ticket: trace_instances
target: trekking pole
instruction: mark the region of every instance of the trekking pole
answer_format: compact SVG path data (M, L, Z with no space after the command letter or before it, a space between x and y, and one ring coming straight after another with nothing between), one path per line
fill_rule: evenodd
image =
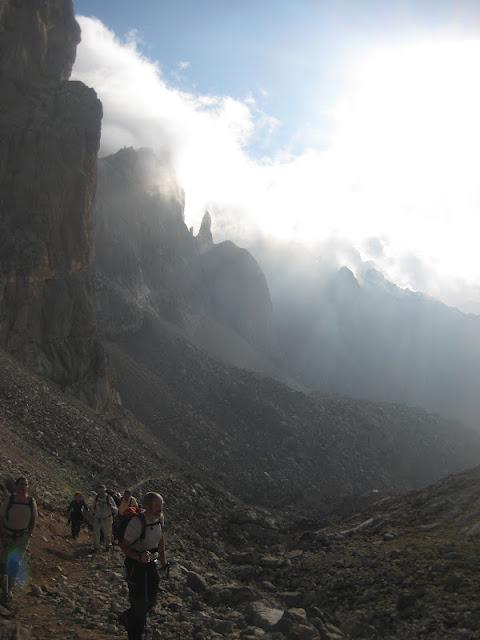
M170 569L173 563L175 562L169 561L168 560L163 568L164 572L165 570L165 575L166 579L169 579L170 573Z

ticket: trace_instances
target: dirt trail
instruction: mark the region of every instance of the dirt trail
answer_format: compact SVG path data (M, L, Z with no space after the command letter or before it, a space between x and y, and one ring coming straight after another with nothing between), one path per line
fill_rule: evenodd
M91 547L91 534L82 530L79 541L74 541L68 538L69 530L64 517L57 513L41 511L38 523L32 539L30 564L31 568L31 577L28 584L21 589L17 587L14 599L14 608L18 621L23 625L30 628L33 640L51 640L55 638L66 640L111 640L112 634L105 634L93 629L87 629L74 622L71 615L68 615L59 608L51 594L62 591L62 586L66 581L71 585L81 585L92 572L92 559L87 557ZM37 586L50 595L35 595Z

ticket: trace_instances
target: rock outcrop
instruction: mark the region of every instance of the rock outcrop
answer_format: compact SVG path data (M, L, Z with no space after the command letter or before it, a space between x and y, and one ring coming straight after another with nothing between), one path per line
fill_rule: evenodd
M94 91L81 83L68 81L80 36L80 29L74 18L72 0L21 1L3 0L0 4L0 346L33 369L97 406L102 405L108 395L103 352L96 336L92 273L93 227L92 211L96 180L96 160L99 144L102 107Z
M125 148L113 155L100 160L98 166L98 186L95 212L96 218L96 255L98 316L103 332L111 335L139 329L146 310L153 309L172 322L181 323L182 308L180 279L185 263L195 251L195 241L186 227L183 218L184 198L168 162L161 161L148 149Z
M272 318L273 312L268 285L261 268L250 253L229 241L225 241L204 251L192 261L191 276L194 285L188 299L194 302L197 309L202 311L203 316L212 319L221 326L229 327L238 335L242 337L259 352L274 358ZM212 341L210 352L215 349L214 341ZM201 332L199 326L196 331ZM219 337L217 332L216 341Z

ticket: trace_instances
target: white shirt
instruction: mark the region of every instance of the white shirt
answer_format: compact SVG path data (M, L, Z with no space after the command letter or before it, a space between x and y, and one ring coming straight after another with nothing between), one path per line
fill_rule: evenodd
M132 549L136 551L141 552L148 550L156 550L159 546L163 533L163 529L164 519L162 514L160 517L149 517L145 516L145 534L143 539L140 539L143 528L143 524L140 517L132 517L126 528L124 536L124 543Z

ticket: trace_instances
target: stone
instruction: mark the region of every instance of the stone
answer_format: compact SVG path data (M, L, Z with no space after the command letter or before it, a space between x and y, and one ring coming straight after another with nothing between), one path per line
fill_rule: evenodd
M187 585L191 589L196 592L205 592L208 588L208 584L206 580L201 576L197 573L192 571L187 571L186 576Z
M260 566L270 569L277 569L282 567L286 562L284 558L271 556L262 556L259 561Z
M269 605L262 601L257 601L249 604L247 611L247 616L251 623L252 624L265 630L271 629L280 622L284 614L284 610L269 606Z
M230 634L234 631L235 625L234 621L228 620L214 619L211 624L212 628L217 632L223 634Z
M258 594L256 590L249 586L229 585L220 586L222 585L210 588L204 593L205 600L212 605L222 605L233 606L244 603L251 602L258 598Z
M299 623L305 622L307 619L307 615L305 609L301 608L289 608L287 611L289 617L293 620Z

